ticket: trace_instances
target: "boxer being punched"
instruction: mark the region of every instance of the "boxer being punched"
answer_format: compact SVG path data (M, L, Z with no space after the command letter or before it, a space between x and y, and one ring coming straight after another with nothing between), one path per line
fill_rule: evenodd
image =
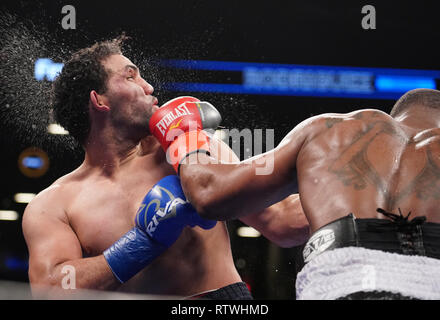
M137 67L121 53L121 39L98 43L74 54L54 83L53 100L54 116L85 149L85 160L76 170L62 177L37 195L26 209L23 219L23 230L29 251L29 279L34 292L43 287L51 297L60 295L66 265L75 269L75 288L113 290L164 295L191 296L206 293L203 298L236 299L252 299L251 295L234 266L226 225L200 218L186 200L172 166L166 160L166 156L157 140L149 134L148 122L151 116L158 108L158 101L153 95L153 87L142 78ZM279 234L294 234L288 230L299 226L280 222L293 212L301 214L302 210L297 196L292 196L288 201L251 215L247 222L257 228L270 239L276 242ZM294 237L287 241L284 236L282 246L294 244L298 240ZM226 145L222 145L223 154L234 155ZM162 108L173 108L176 100L166 104ZM302 229L308 227L304 218Z
M208 219L226 220L243 217L249 212L257 212L289 196L293 191L293 182L297 174L301 203L313 233L303 251L305 266L297 276L297 299L440 299L440 293L440 141L440 92L436 90L418 89L406 93L397 101L390 114L371 109L361 110L346 114L324 114L307 119L292 130L274 150L237 164L209 163L209 138L195 130L174 138L167 151L176 155L175 170L179 172L183 189L186 195L201 216ZM270 174L258 175L255 170L267 161L273 161L274 169ZM195 135L200 143L196 148L188 148L188 138Z

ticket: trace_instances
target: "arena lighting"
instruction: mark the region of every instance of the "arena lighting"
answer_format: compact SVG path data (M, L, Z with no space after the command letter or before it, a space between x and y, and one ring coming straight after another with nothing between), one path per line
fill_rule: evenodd
M437 84L440 79L440 70L426 70L379 68L344 67L338 66L298 65L262 63L189 60L164 60L158 64L167 68L229 72L234 74L239 73L242 80L238 83L210 83L188 82L172 82L163 84L163 89L171 91L208 92L238 94L323 97L344 98L389 99L395 100L409 90L419 88L440 89ZM40 58L35 62L35 79L40 80L54 80L63 67L63 63L57 63L47 58Z
M36 60L34 68L34 75L36 79L40 81L46 79L52 82L61 71L64 65L61 63L57 63L48 58L40 58Z
M241 94L250 94L325 97L349 98L386 99L396 99L409 90L419 88L437 89L437 82L440 78L440 71L404 69L348 67L329 66L276 64L233 62L184 60L165 60L160 62L161 66L169 68L195 70L205 70L215 72L220 70L224 74L229 72L233 79L238 72L242 80L238 83L214 83L178 82L165 84L164 89L172 91L213 92Z
M29 203L36 195L37 194L31 193L16 193L14 196L14 201L18 203Z
M395 91L393 90L407 91L415 88L421 88L436 89L435 80L436 79L421 77L394 76L385 76L385 75L376 78L375 84L377 89L384 91Z
M11 221L18 220L19 215L18 214L16 211L8 210L0 210L0 220Z
M53 123L48 125L47 130L50 134L59 135L66 135L70 133L61 126L57 124Z
M251 227L239 227L237 230L237 235L241 237L259 237L262 235L257 230Z
M42 176L46 173L49 168L50 163L49 158L46 152L36 147L29 147L21 152L18 158L17 164L21 173L27 177L32 178L38 178Z
M7 268L11 270L24 271L28 270L29 265L27 260L22 259L15 257L6 257L5 261L4 259L4 264Z
M43 159L37 156L27 156L23 158L22 163L24 167L32 169L37 169L42 167L43 165Z

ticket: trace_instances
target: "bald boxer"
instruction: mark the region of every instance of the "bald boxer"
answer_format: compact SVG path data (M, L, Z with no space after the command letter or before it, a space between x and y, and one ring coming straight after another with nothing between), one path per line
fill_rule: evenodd
M152 114L158 109L158 101L153 95L153 87L141 77L139 70L121 51L121 39L99 43L75 53L65 66L54 84L53 99L54 116L85 149L85 159L77 169L55 181L51 186L39 193L27 207L23 219L23 231L29 251L29 278L33 290L39 293L44 288L44 294L57 297L60 292L70 293L75 290L63 290L63 279L74 269L76 289L95 289L177 296L200 296L219 299L252 299L251 295L234 266L227 229L224 223L200 219L184 196L179 180L157 140L149 132L148 124ZM292 219L292 224L284 221L293 213L301 215L302 211L298 197L294 195L282 203L257 213L251 213L245 221L259 230L271 240L277 242L280 234L292 234L291 238L282 237L280 245L287 246L297 243L299 239L292 230L300 228L309 230L305 217L302 225L294 225L298 219ZM227 145L220 144L226 158L236 157Z
M313 233L303 250L305 265L298 275L296 286L298 299L440 299L440 158L440 92L436 90L418 89L406 93L397 101L390 114L371 109L361 110L345 114L324 114L307 119L294 128L274 150L237 164L216 164L206 150L210 142L201 131L194 130L173 140L168 150L175 152L175 167L180 176L184 192L199 214L206 219L228 220L246 216L248 212L258 212L286 198L294 192L294 182L297 175L301 203ZM258 168L268 161L273 161L273 172L265 175L256 174ZM197 148L188 148L188 139L192 134L201 142Z

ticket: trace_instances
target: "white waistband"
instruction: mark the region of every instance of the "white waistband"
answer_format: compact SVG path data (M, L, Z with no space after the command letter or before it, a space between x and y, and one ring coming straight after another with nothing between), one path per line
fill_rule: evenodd
M349 247L336 249L325 252L311 260L297 275L296 286L296 295L298 300L320 300L335 299L353 293L361 291L386 291L420 299L440 299L440 260L422 256L410 256L356 247Z

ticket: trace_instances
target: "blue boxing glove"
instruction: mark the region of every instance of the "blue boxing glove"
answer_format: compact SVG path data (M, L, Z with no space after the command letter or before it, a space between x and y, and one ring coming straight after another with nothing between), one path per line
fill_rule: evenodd
M192 206L187 202L180 184L180 179L176 176L167 176L159 181L144 198L136 216L135 222L136 226L124 235L103 253L115 277L121 282L125 282L144 268L176 241L185 226L200 226L205 229L209 229L215 227L216 221L208 220L201 218Z
M136 217L136 226L141 229L146 231L149 236L158 242L168 247L174 243L180 235L184 227L188 226L192 227L199 226L205 229L211 229L216 225L217 221L204 219L200 217L191 204L187 201L180 184L180 178L176 175L171 175L160 180L145 197L139 210Z

